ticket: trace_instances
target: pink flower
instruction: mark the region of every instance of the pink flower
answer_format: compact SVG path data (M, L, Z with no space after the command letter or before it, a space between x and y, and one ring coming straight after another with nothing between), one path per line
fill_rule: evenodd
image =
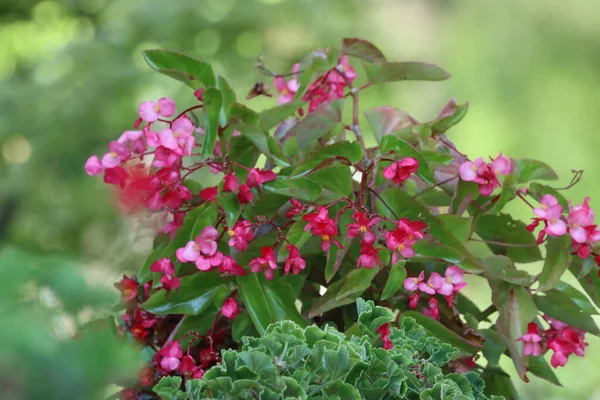
M589 197L584 200L584 202L580 205L573 207L569 203L569 214L567 217L567 222L569 226L569 233L574 241L580 243L586 242L587 238L587 234L584 228L587 225L592 225L594 221L594 213L589 206Z
M106 168L104 176L104 182L108 184L112 184L120 186L122 188L124 188L129 175L122 167L118 166L113 168Z
M346 84L346 80L352 82L357 76L355 69L350 65L348 56L343 56L341 62L336 66L336 70L340 73L333 73L329 74L328 79L331 82L339 84L344 85ZM343 73L344 77L341 76Z
M170 128L163 129L159 134L160 145L173 151L180 155L191 155L191 150L195 144L195 139L193 136L194 130L194 126L190 120L187 117L183 116L173 122Z
M247 276L247 271L243 268L230 256L224 256L223 261L220 268L221 273L226 273L237 276Z
M162 357L160 364L163 369L167 371L174 371L178 369L181 363L181 359L183 354L180 344L176 341L172 341L159 350L158 355Z
M196 242L198 243L200 251L204 254L210 256L214 254L217 250L217 242L216 240L219 234L216 228L212 226L207 226L201 230L200 235L196 238Z
M418 292L409 296L409 307L412 309L416 309L418 305L419 299L420 301L420 296Z
M189 241L184 247L176 250L176 256L179 261L184 263L191 262L195 262L200 255L200 247L196 241Z
M430 295L434 295L438 291L442 284L443 279L437 272L433 272L428 279L427 283L423 282L424 281L419 282L418 287L420 291L426 293Z
M237 316L239 312L239 308L238 304L234 298L230 297L230 298L226 299L223 304L221 310L221 314L225 317L231 320L234 320Z
M173 214L173 219L169 222L163 226L162 230L161 230L163 233L170 234L172 240L176 232L183 224L183 220L185 216L185 213L181 212L177 212Z
M250 266L250 271L255 273L260 271L264 269L264 273L267 280L272 280L274 275L274 270L277 269L277 260L273 248L266 246L261 248L261 256L263 257L258 257L251 260L249 264Z
M224 258L223 253L217 251L211 255L201 255L195 260L195 264L198 269L202 271L211 271L222 263Z
M124 275L122 279L117 283L116 282L115 286L121 293L122 303L127 303L134 299L138 296L138 287L139 285L137 281L128 277Z
M363 266L366 268L372 269L381 264L380 258L378 253L380 249L378 248L374 248L373 244L361 242L360 255L357 261L357 268Z
M101 174L104 169L104 167L97 156L93 155L88 158L88 159L85 164L85 169L87 174L91 176L97 176Z
M424 308L423 310L423 314L437 320L439 320L439 314L438 301L434 298L433 297L429 299L429 308Z
M240 204L247 204L252 202L254 198L254 194L252 192L246 184L241 184L238 189L237 198Z
M480 187L480 194L483 196L487 196L491 195L495 188L500 185L497 176L500 175L507 175L513 172L510 158L504 156L500 153L491 163L486 164L482 158L478 158L473 162L467 161L462 164L459 169L459 174L464 181L472 181L478 183Z
M172 262L169 258L163 258L159 260L158 260L151 264L150 269L150 271L159 273L168 274L172 275L175 274L175 270L174 266Z
M305 269L306 265L306 261L301 258L300 253L297 247L293 245L288 245L287 249L289 253L288 259L286 260L284 270L285 274L288 275L291 269L293 274L298 274Z
M393 183L397 184L401 184L409 178L411 174L415 173L418 169L419 165L419 161L414 158L409 157L402 160L398 162L393 163L388 167L383 170L383 176L388 179L391 179Z
M483 174L486 168L485 161L480 157L473 162L467 161L461 164L459 171L460 177L465 181L475 181L479 176Z
M161 277L162 288L168 292L178 289L181 285L181 282L179 278L175 277L172 274L166 273Z
M199 197L202 199L206 201L215 201L218 193L218 188L219 187L215 186L213 187L205 188L199 192Z
M296 93L300 86L296 79L291 79L287 82L284 77L280 76L276 76L274 80L274 84L278 93L281 93L277 103L282 104L289 103L293 101Z
M292 204L292 208L286 213L286 218L292 219L293 218L297 215L303 212L304 212L304 207L301 202L295 199L290 199L290 203Z
M256 168L252 168L249 172L246 181L247 186L250 188L261 185L263 183L269 182L275 180L277 177L273 171L269 170L261 170Z
M531 355L536 356L540 355L542 350L540 342L542 341L542 337L540 336L540 332L537 324L531 321L528 325L528 332L521 337L516 340L524 342L524 355L527 356Z
M229 173L224 176L223 181L224 179L224 183L222 188L223 192L235 192L239 186L238 179L235 174L231 173Z
M229 243L228 241L229 246L235 247L239 251L246 251L249 243L253 238L252 224L248 220L237 222L233 228L227 232L230 236Z
M106 168L113 168L118 166L121 162L126 160L130 155L130 151L128 147L124 144L116 141L111 141L109 144L109 151L103 157L101 163Z
M405 279L404 282L404 287L407 291L412 292L418 289L420 284L424 281L424 271L421 271L418 277L410 277Z
M397 251L405 258L409 258L413 257L415 253L412 245L424 237L423 233L421 231L426 228L427 225L421 221L410 221L405 218L403 218L397 222L397 228L393 231L387 232L385 236L386 238L386 247L393 252L392 255L392 263L395 264L398 260Z
M181 155L163 146L158 146L154 153L154 159L151 165L158 168L167 167L172 167L181 166Z
M496 175L508 175L512 173L511 159L505 156L504 157L501 152L491 163L491 168Z
M370 227L371 228L379 223L380 219L381 218L377 217L372 219L367 218L362 212L356 212L351 216L357 221L354 223L348 224L348 228L346 236L349 238L356 238L361 234L363 235L362 239L364 243L374 243L376 238L375 234L371 231Z
M445 277L442 281L437 292L445 296L450 296L467 285L464 281L464 272L459 268L455 266L449 266L445 272Z
M533 209L533 212L542 220L546 221L546 227L544 228L544 232L552 236L562 236L566 231L567 227L564 221L561 219L563 211L563 207L558 202L554 196L548 194L543 196L540 202L541 206Z
M550 328L544 332L547 339L548 348L554 351L551 360L551 365L555 368L566 365L568 358L571 354L582 356L585 354L585 348L588 344L584 341L585 337L585 332L579 330L571 327L564 323L545 316L544 317L550 324Z
M173 100L169 98L160 98L156 103L152 102L144 102L140 104L138 111L141 118L145 121L151 123L157 121L161 117L169 117L173 115L175 111L175 104Z

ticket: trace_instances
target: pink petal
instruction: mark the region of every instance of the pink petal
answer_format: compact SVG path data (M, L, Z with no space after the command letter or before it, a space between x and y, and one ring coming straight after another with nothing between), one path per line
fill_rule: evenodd
M420 282L418 286L419 290L423 292L428 294L433 295L436 293L435 289L431 287L427 284L423 282Z
M102 165L107 168L113 168L119 165L120 163L120 159L115 152L108 152L103 156L102 161Z
M160 146L160 140L157 132L151 131L147 131L145 137L146 135L146 141L148 145L152 147L156 147Z
M541 198L540 203L548 207L559 204L558 203L558 200L553 196L550 194L546 194Z
M415 252L413 248L409 246L405 246L402 250L400 250L401 255L405 258L410 258L414 256L415 254Z
M201 271L210 271L213 267L211 264L209 259L208 259L203 256L199 256L195 261L195 264L197 268Z
M89 157L85 164L85 169L87 174L91 176L96 176L101 174L104 168L98 157L95 155Z
M575 228L570 227L569 232L574 241L579 243L583 243L585 242L587 238L587 234L584 228L580 226L579 226Z
M173 371L177 370L180 364L180 360L178 358L172 357L164 357L161 361L160 363L161 367L167 371Z
M174 121L171 127L172 130L178 132L182 137L186 137L192 135L194 131L194 126L192 122L188 118L184 117L180 117Z
M552 223L549 223L545 229L546 233L553 236L561 236L565 234L567 230L567 228L566 224L563 220L559 219Z
M280 93L283 91L288 89L287 84L285 80L286 79L281 76L276 76L274 79L274 84L276 88L276 90Z
M150 123L154 122L158 119L159 115L155 109L156 105L154 102L144 102L142 103L141 103L138 109L139 114L143 121L150 122Z
M164 117L168 117L172 116L175 112L175 102L170 98L161 98L157 101L157 105L159 109L158 113L159 115Z
M452 284L457 284L463 282L464 278L464 274L463 270L455 266L450 266L446 269L445 273L445 277L449 279Z
M393 164L385 168L384 167L383 173L382 173L385 178L389 179L393 179L395 176L397 172L397 165L398 164L394 163Z
M467 161L460 165L459 172L461 178L465 181L472 181L476 178L478 174L477 173L475 164Z
M406 290L411 292L417 290L419 286L419 282L418 279L413 277L414 278L406 278L403 283L404 287Z
M184 250L181 257L189 262L193 262L197 260L200 255L199 250L195 241L189 241L184 248Z
M177 141L171 129L162 129L159 135L160 139L160 142L162 146L169 149L174 150L179 148Z
M438 293L445 296L449 296L454 292L454 288L453 285L445 280L442 280L438 289L437 290Z

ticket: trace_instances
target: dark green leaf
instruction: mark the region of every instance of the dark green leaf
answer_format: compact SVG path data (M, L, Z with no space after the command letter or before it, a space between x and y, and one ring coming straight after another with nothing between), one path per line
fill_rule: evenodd
M460 178L457 188L452 197L452 200L450 208L450 213L454 214L461 215L467 210L471 202L477 199L480 195L479 189L479 185L474 182L468 182L461 179Z
M481 261L487 267L486 276L490 279L499 279L520 286L530 286L535 280L535 278L525 271L516 269L511 259L505 256L496 255L487 258Z
M386 62L386 59L382 52L374 45L368 41L356 38L344 38L342 41L342 46L339 53L359 58L370 63L379 63Z
M449 114L442 117L430 123L432 130L436 133L443 133L461 121L467 113L469 108L469 102L460 105L456 105L453 98L450 105L452 106L450 110L448 110Z
M367 64L363 63L364 68L368 79L371 84L408 80L427 81L439 81L448 79L451 75L436 65L419 62L384 62L377 64Z
M223 95L219 89L215 88L207 88L203 94L203 101L206 114L206 120L205 135L202 147L202 157L207 158L213 154L218 135L219 123L219 117L223 103Z
M430 184L435 184L435 179L433 173L428 163L420 152L408 143L392 135L387 135L382 138L381 143L381 150L383 153L394 152L398 157L398 162L401 158L410 157L414 158L419 162L418 173L423 180Z
M548 165L540 161L527 159L517 159L515 161L520 170L520 175L518 183L523 183L528 182L532 180L557 180L558 176Z
M287 320L292 321L302 326L306 326L306 323L296 308L295 299L289 285L276 280L268 281L263 276L252 273L246 276L237 278L239 294L248 312L253 323L260 334L264 334L268 326L273 322Z
M330 203L342 197L350 196L352 192L353 188L352 174L350 168L346 166L335 166L323 169L322 169L309 175L311 180L317 183L323 188L322 195L320 199L320 203Z
M555 289L564 293L570 297L579 307L581 309L585 312L592 315L598 315L599 313L596 307L590 301L586 295L570 285L562 281L556 283Z
M380 300L385 300L397 293L397 291L401 289L403 285L403 283L407 276L407 272L405 266L404 268L405 262L404 261L400 261L391 268L389 275L384 288L381 294Z
M212 87L216 84L214 72L210 64L195 59L181 53L171 51L155 49L156 50L146 50L142 52L145 60L152 69L183 82L195 88L202 86Z
M492 329L484 329L479 331L486 339L484 343L483 354L487 361L489 366L498 366L500 358L505 351L506 351L506 347L497 331Z
M478 343L469 341L450 330L434 319L415 311L407 311L401 314L401 318L413 318L431 334L439 339L442 343L446 343L452 345L460 350L470 354L474 354L482 350L482 345Z
M569 267L570 272L577 278L585 291L596 305L596 306L600 306L600 277L595 273L590 273L586 274L582 271L586 269L586 263L589 263L589 260L583 260L578 257L572 257Z
M546 291L555 287L566 270L570 261L570 253L572 249L570 235L564 235L561 237L550 237L546 246L546 256L543 269L539 279L540 285L538 291Z
M543 260L539 248L536 244L534 235L526 229L526 225L521 221L514 220L510 215L503 214L497 215L486 215L479 217L476 223L475 232L483 239L489 241L494 241L507 244L507 246L488 243L488 247L496 254L509 256L514 262L523 263L528 263Z
M497 199L493 204L492 208L488 212L493 214L496 213L500 213L508 202L509 202L515 198L517 189L516 184L516 175L510 175L505 178L503 185L501 193Z
M467 217L461 217L456 215L450 214L442 214L437 217L446 225L446 229L463 244L466 243L470 236L472 229L473 222L473 218Z
M307 156L303 161L299 162L293 173L290 175L296 176L311 170L329 160L334 161L338 157L343 157L347 159L352 163L357 163L361 161L363 157L363 151L360 143L356 142L341 141L318 149Z
M309 114L289 130L288 135L296 136L300 151L303 151L315 144L317 140L325 135L340 123L342 119L343 103L343 99L335 100L330 103L323 103L313 112Z
M197 315L207 308L213 305L213 297L222 286L223 281L218 273L199 272L193 275L181 278L181 286L178 291L174 291L167 295L166 291L160 290L153 294L141 307L150 312L159 315L174 314Z
M290 197L295 199L309 201L315 201L321 193L322 189L320 185L311 179L304 177L289 179L278 177L276 180L262 184L265 192L270 192Z
M259 114L260 124L263 129L268 131L282 122L286 119L292 116L303 106L304 102L298 101L294 101L296 102L286 103L263 111Z
M542 355L536 357L532 356L529 356L529 371L533 374L553 384L558 386L562 386L560 382L550 366L547 362Z
M545 295L537 294L533 297L538 308L544 313L550 317L558 320L579 329L596 335L600 335L600 331L590 314L581 309L566 293L553 289L546 292Z
M228 229L233 229L233 227L239 218L241 214L241 207L236 195L233 193L225 192L227 193L219 193L216 199L217 203L225 212L226 222Z

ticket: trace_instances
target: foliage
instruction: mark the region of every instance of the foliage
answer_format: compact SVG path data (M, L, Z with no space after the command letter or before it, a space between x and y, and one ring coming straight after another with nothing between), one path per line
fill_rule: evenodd
M489 399L483 393L484 383L477 373L470 372L466 374L444 373L442 369L457 350L432 337L410 317L402 319L400 327L392 329L390 337L394 347L387 351L378 346L372 338L378 334L363 322L374 320L376 314L382 315L376 318L389 322L393 319L391 312L358 298L360 334L349 338L331 326L325 325L323 329L314 326L303 328L290 321L277 322L269 326L265 334L259 338L243 337L241 351L223 350L221 363L207 371L202 380L187 380L184 391L180 391L182 380L178 377L165 377L153 389L163 400L186 399L195 400L212 398L269 399Z
M105 182L116 186L126 211L152 210L168 217L155 241L155 248L135 279L126 277L118 283L126 307L121 328L146 346L157 350L140 384L127 390L134 396L152 396L150 388L161 375L182 376L190 382L220 360L220 350L236 345L246 335L264 335L272 323L288 319L301 327L329 322L349 334L363 323L351 306L359 296L377 302L416 320L431 334L460 351L451 366L455 371L480 370L484 379L495 382L502 373L497 363L502 353L511 357L519 377L527 382L529 372L558 385L558 380L541 354L552 352L551 366L564 366L571 355L582 356L586 348L585 333L600 334L592 318L596 308L584 295L560 279L567 269L574 269L591 294L599 260L594 248L600 237L587 199L582 205L568 204L558 190L535 181L557 179L556 173L543 162L526 159L515 160L501 154L494 158L469 160L447 137L447 132L464 118L469 107L450 101L435 119L421 123L403 111L387 106L364 111L368 125L362 121L359 97L374 86L393 81L447 79L447 71L427 63L390 61L372 44L360 39L344 39L339 49L315 50L299 62L290 74L273 73L259 60L259 70L273 77L281 104L258 114L239 102L231 86L206 63L168 50L146 50L144 57L150 67L189 86L197 103L177 114L172 98L141 103L134 131L125 131L102 157L91 156L84 167L89 175L104 175ZM492 291L489 307L483 311L461 293L466 272L487 281ZM506 204L519 201L532 209L533 222L528 225L505 212ZM202 169L211 171L222 180L212 187L194 177ZM544 271L535 277L518 265L544 260ZM491 393L513 397L512 385L495 385ZM378 145L367 147L363 134L369 125ZM384 329L385 317L370 322L369 331ZM485 331L478 326L496 313L495 324ZM250 97L266 94L259 84ZM394 337L381 334L387 349ZM484 254L474 251L475 243L484 246ZM487 365L476 363L482 353Z

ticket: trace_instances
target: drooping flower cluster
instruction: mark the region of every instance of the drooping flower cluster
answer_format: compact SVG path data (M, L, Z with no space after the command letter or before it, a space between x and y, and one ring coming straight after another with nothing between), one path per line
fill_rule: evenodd
M317 236L321 236L321 247L323 251L329 251L332 242L341 249L343 247L335 237L338 233L338 228L336 222L329 217L329 212L327 208L319 206L317 212L304 215L303 219L309 223L305 226L305 231L310 230L311 234Z
M543 316L550 326L543 333L535 322L529 323L527 333L518 339L524 343L524 348L523 353L527 356L537 356L548 350L552 350L551 365L555 368L566 365L570 355L584 356L585 352L585 348L588 344L585 341L585 332L581 331L555 319Z
M392 251L392 263L395 264L398 260L398 252L405 258L410 258L414 256L415 252L412 246L419 240L424 237L423 231L427 226L423 221L411 221L406 218L402 218L398 222L395 230L387 232L385 236L387 248Z
M501 186L497 176L501 175L508 175L512 173L512 167L510 158L503 156L501 153L489 163L486 163L483 158L477 158L474 162L468 161L462 163L459 170L460 176L464 181L472 181L478 184L481 196L487 196L491 195L496 187Z
M325 102L337 99L344 97L346 88L353 82L357 75L355 70L350 64L347 56L343 56L336 67L318 78L314 81L302 97L302 100L308 102L308 114L317 109L319 105ZM281 104L289 103L293 101L300 86L298 79L299 68L299 64L295 64L292 69L292 79L286 81L284 77L280 75L276 76L274 80L275 87L280 95L278 102ZM322 55L326 58L326 52Z
M148 299L150 289L152 286L152 281L145 283L141 288L141 292L139 283L135 280L124 276L119 282L115 284L116 288L120 290L121 294L122 302L126 307L125 313L121 315L121 319L122 325L118 328L122 332L129 332L136 341L144 343L151 338L152 329L159 320L157 316L144 310L140 307L142 303Z
M179 288L181 284L180 279L174 276L175 274L175 268L171 260L167 258L163 258L155 262L149 267L152 272L162 273L161 280L163 289L170 293L171 290L175 290Z
M421 271L418 277L410 277L405 279L404 284L404 288L409 292L415 292L410 297L409 307L414 309L417 308L421 293L433 296L439 294L444 296L449 305L452 305L454 294L466 286L467 284L464 280L464 271L458 267L452 265L446 268L443 278L439 273L435 272L431 273L430 277L425 282L425 272ZM429 298L429 307L423 310L424 314L428 315L435 319L439 319L438 301L433 297Z
M394 184L401 184L409 178L411 174L417 172L419 166L419 162L415 158L409 157L399 161L395 162L390 165L383 170L383 176L388 179L391 179Z

